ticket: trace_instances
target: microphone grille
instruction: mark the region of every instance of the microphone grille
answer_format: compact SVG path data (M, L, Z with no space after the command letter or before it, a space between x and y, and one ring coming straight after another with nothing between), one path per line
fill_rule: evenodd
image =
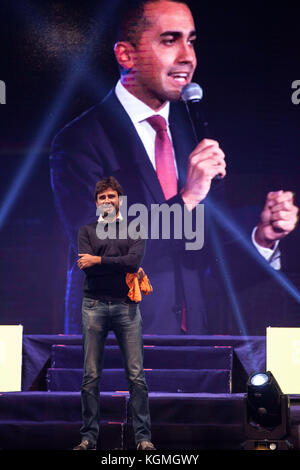
M201 100L203 96L203 91L201 87L196 83L192 82L183 87L183 88L181 92L181 97L185 102L193 100Z

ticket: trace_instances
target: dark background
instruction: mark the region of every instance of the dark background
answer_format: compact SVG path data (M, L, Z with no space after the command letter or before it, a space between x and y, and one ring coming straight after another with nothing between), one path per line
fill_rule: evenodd
M7 105L0 105L0 257L1 261L0 284L0 324L24 324L24 334L64 333L64 298L67 263L67 244L55 211L51 189L48 160L51 141L61 127L104 96L117 80L119 74L112 52L114 10L118 1L104 1L2 0L0 8L0 79L6 82ZM212 136L218 139L227 156L228 171L233 182L229 194L231 205L236 208L262 206L267 189L289 189L296 192L296 202L300 186L300 106L292 103L292 81L300 79L299 52L299 9L287 1L278 5L261 2L205 2L195 1L191 3L198 32L197 52L198 58L198 69L194 78L204 89L204 104Z

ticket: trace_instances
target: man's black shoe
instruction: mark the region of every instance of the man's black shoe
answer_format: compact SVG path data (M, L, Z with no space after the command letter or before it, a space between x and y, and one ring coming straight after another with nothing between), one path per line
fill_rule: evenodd
M96 450L96 446L92 444L87 440L83 440L80 444L74 447L73 450Z

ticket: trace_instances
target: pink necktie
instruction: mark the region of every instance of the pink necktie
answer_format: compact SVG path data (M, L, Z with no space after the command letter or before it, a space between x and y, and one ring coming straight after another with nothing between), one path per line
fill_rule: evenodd
M177 194L177 178L174 160L173 148L167 132L167 126L166 121L161 115L154 115L147 119L147 120L156 132L155 145L155 156L156 172L165 197L167 200ZM186 309L185 304L183 301L182 310L181 327L183 331L187 332L186 317Z
M167 132L167 126L166 121L161 115L154 115L147 119L147 120L156 132L155 143L155 157L156 173L166 199L170 198L177 194L177 178L174 160L174 155L171 142Z

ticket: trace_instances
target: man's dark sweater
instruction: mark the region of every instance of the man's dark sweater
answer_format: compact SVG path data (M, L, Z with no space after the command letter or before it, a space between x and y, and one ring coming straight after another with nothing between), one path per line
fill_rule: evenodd
M117 222L111 222L115 225L116 233L116 239L106 238L101 240L97 234L97 222L87 225L82 226L79 230L78 237L78 253L83 254L89 254L101 257L101 263L85 269L84 270L86 277L84 285L84 293L85 297L107 301L130 301L127 295L129 290L125 279L127 273L132 273L137 272L140 266L144 255L145 245L145 240L139 238L135 240L129 237L124 239L124 235L119 234L126 232L126 222L117 220ZM99 222L106 228L109 226L105 223Z

